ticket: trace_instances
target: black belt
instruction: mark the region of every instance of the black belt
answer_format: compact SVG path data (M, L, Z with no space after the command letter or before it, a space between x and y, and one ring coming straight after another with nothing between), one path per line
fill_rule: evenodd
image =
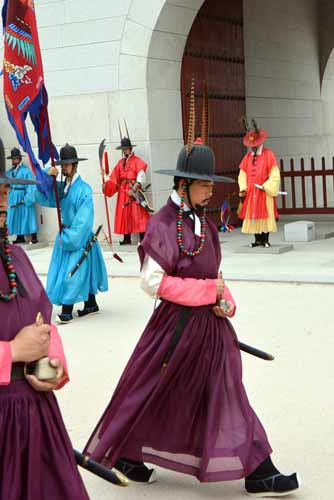
M25 188L13 187L10 189L16 191L23 190L24 192Z
M192 310L192 308L184 306L181 309L180 314L167 351L163 359L162 370L166 368L179 342L187 323Z
M22 363L18 362L16 363L12 363L11 372L11 381L21 380L25 378L24 371L25 363Z

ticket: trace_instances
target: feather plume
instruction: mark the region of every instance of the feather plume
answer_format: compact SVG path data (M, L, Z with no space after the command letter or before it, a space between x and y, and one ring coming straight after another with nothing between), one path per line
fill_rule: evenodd
M190 95L189 117L188 134L188 138L186 147L188 155L191 151L192 151L195 139L195 80L192 76Z
M207 86L206 82L203 82L203 86L202 107L202 114L201 133L201 137L204 145L208 145L209 137L209 112L208 97Z

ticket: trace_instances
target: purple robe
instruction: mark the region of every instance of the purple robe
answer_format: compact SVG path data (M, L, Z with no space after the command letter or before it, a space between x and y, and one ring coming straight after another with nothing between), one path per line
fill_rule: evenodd
M0 499L5 500L89 500L75 462L73 450L55 397L53 392L37 392L24 380L17 380L6 386L0 386ZM10 302L0 301L0 316L1 320L0 341L11 341L25 325L34 323L38 312L41 312L46 322L50 322L52 307L41 283L24 251L19 247L11 245L13 263L18 276L28 294L24 297L19 294ZM8 279L4 267L0 261L0 288L5 294L8 289Z
M111 467L119 457L146 461L173 470L193 475L202 482L238 479L250 475L272 452L262 425L250 405L242 381L242 369L240 351L237 344L237 337L229 320L216 317L212 311L213 305L192 308L187 324L166 369L162 372L162 364L180 316L182 306L163 300L154 312L128 363L109 404L88 442L85 451L98 461ZM196 279L216 278L221 260L220 244L215 226L208 220L206 243L203 252L194 258L181 255L176 240L178 207L169 199L166 205L149 221L146 234L139 251L142 264L146 254L150 256L163 268L167 275ZM190 250L198 248L201 239L194 234L193 221L185 213L184 218L184 247Z

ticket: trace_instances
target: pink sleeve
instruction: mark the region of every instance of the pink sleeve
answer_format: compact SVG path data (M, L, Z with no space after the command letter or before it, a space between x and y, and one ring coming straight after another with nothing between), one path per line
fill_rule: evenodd
M232 302L234 306L234 309L232 317L235 315L236 311L236 304L234 299L229 289L225 283L224 290L224 300L226 300Z
M204 279L184 278L169 276L164 276L161 281L158 291L158 297L182 305L195 307L204 305L215 304L216 302L216 279Z
M49 352L48 354L51 359L59 359L63 365L64 371L64 377L56 388L57 391L62 388L69 380L68 370L67 363L62 343L61 338L55 325L53 323L51 326L50 337Z
M0 385L7 385L10 383L11 375L11 371L12 359L10 343L6 341L0 341Z

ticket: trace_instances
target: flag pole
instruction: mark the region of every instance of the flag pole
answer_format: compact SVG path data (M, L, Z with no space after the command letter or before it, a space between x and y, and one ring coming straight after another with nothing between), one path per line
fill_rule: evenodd
M58 189L57 180L56 176L53 176L53 185L55 196L57 215L59 229L59 233L63 232L62 231L62 224L61 213L59 195ZM55 167L54 151L53 144L51 137L51 129L50 125L48 112L47 111L46 116L48 132L48 139L50 151L51 167Z

